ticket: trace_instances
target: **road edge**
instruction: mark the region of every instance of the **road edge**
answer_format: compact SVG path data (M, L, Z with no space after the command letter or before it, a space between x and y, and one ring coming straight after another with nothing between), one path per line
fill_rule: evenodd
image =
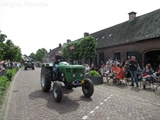
M13 78L11 83L5 94L3 103L0 110L1 114L1 118L0 119L3 120L7 120L8 116L8 112L10 104L10 102L12 95L13 87L15 83L15 81L22 68L20 68Z

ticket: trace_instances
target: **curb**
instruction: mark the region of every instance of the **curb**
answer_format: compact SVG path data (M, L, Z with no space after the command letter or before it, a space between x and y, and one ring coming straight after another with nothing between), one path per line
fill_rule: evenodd
M4 100L0 110L0 120L7 120L8 116L8 114L9 106L12 94L13 87L15 83L15 81L18 75L22 68L20 68L13 78L13 79L9 87L6 91L5 95L4 96Z

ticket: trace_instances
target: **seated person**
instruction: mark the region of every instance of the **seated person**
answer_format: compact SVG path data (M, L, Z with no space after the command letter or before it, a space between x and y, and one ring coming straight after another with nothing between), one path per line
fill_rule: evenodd
M113 75L117 75L119 71L119 68L118 68L116 63L114 63L112 68L111 69L111 70L113 74Z
M103 76L104 74L104 65L101 65L100 69L99 70L100 75Z
M115 78L119 72L120 70L120 68L118 68L116 63L114 62L112 67L111 70L111 74L109 76L113 79L113 83L116 83L116 79Z
M124 71L122 65L119 64L118 66L119 70L117 74L116 79L122 79L124 75Z
M160 68L156 70L158 71L154 73L153 74L153 78L155 78L159 76L160 76Z
M60 51L58 51L58 55L56 55L54 64L55 70L56 75L58 76L58 70L59 62L64 61L66 60L62 57L62 52Z
M88 64L85 64L85 72L86 74L90 72L90 68Z
M159 66L156 70L157 71L156 74L158 76L160 76L160 63Z
M146 65L146 66L143 72L142 77L143 89L145 89L145 87L146 81L147 81L151 82L152 80L152 75L153 73L150 67L151 66Z

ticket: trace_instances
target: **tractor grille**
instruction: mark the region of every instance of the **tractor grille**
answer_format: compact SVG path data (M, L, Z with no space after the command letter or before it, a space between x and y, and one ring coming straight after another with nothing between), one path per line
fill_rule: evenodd
M73 68L73 73L78 73L76 72L83 73L84 71L84 69L80 68Z
M66 68L66 72L70 73L71 71L71 69L70 68Z
M79 69L74 68L73 71L73 73L77 73Z

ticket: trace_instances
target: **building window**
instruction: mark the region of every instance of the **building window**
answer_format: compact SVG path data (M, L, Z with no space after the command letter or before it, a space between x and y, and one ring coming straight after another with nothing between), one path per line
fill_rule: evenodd
M120 61L121 59L120 52L116 52L115 54L114 52L114 60Z

